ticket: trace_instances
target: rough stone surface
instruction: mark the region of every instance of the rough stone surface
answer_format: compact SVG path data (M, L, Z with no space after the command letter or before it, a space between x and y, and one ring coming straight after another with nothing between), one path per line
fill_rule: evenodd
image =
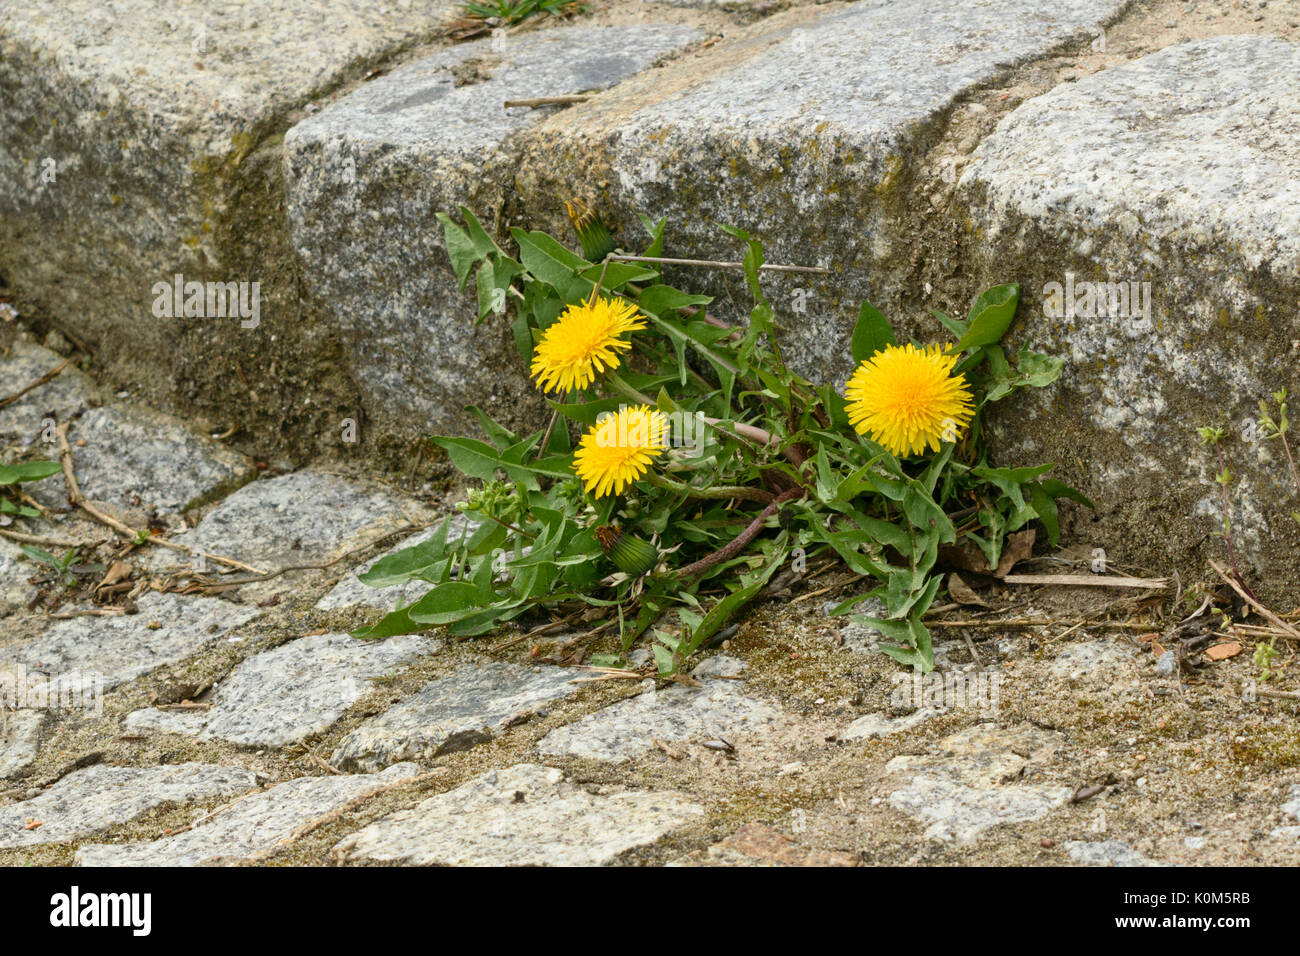
M764 824L748 823L738 828L733 834L706 849L674 862L669 866L780 867L829 867L857 866L857 862L850 854L813 850L803 847L790 837Z
M428 757L444 752L467 749L500 733L511 719L577 690L572 670L556 667L537 667L497 662L465 667L450 676L434 680L410 697L345 736L330 761L341 768L371 770L403 758Z
M1154 672L1157 677L1172 677L1177 671L1177 659L1174 651L1170 650L1166 650L1159 657L1156 662Z
M194 532L179 539L192 549L229 556L267 569L286 565L320 563L425 517L421 506L378 484L351 480L310 468L282 476L253 482L228 497L202 520ZM165 555L154 560L164 564L175 559Z
M704 812L685 796L674 792L618 791L594 795L584 788L565 781L562 771L530 764L523 764L490 772L448 792L430 798L416 807L391 814L337 844L331 855L350 859L422 865L548 865L553 866L602 865L627 850L648 844Z
M652 749L654 737L666 742L687 741L700 736L733 735L759 731L777 719L778 711L766 703L744 696L741 690L742 682L704 677L699 688L675 684L663 690L649 689L638 696L620 701L569 725L553 730L539 742L538 749L541 754L585 757L610 762L624 761Z
M1294 306L1300 291L1300 129L1293 119L1300 106L1300 47L1280 38L1240 35L1187 42L1056 88L1016 109L980 145L959 184L986 274L1007 275L1010 263L1021 285L1022 340L1066 359L1064 376L1051 391L1026 395L994 434L1007 464L1030 460L1060 462L1061 476L1101 503L1114 502L1131 533L1124 543L1134 550L1171 554L1188 549L1221 521L1218 488L1209 480L1218 463L1196 443L1195 426L1214 423L1234 434L1270 393L1293 381L1300 354L1300 325ZM1244 444L1233 463L1233 538L1239 552L1256 565L1255 578L1282 580L1300 578L1300 530L1277 503L1293 492L1275 443ZM1145 307L1133 301L1130 283L1146 282Z
M355 607L371 607L387 612L412 603L422 597L431 588L427 581L411 581L404 584L386 588L371 587L358 580L359 576L367 572L379 561L398 551L418 545L432 537L438 531L436 526L408 538L386 553L366 562L346 575L332 590L316 603L317 610L332 610ZM478 524L457 515L452 517L448 532L448 541L454 541L462 535L471 535Z
M349 706L365 694L373 680L437 650L442 643L412 634L369 643L344 634L325 634L302 638L244 661L221 685L201 737L215 737L242 744L280 745L327 729Z
M1057 653L1050 666L1050 672L1056 676L1064 677L1073 682L1086 681L1111 681L1134 675L1134 658L1131 650L1119 644L1104 640L1067 645Z
M925 835L929 839L970 843L976 840L984 831L999 824L1037 819L1062 804L1072 795L1068 788L1011 782L1021 779L1033 762L1044 762L1060 747L1060 735L1026 725L1008 730L979 725L946 738L939 745L940 754L898 756L887 763L885 773L911 779L888 797L891 805L926 824Z
M1290 800L1282 805L1282 811L1295 819L1300 820L1300 784L1292 784L1290 790Z
M127 733L138 734L168 733L187 735L196 735L201 732L207 720L207 713L200 710L167 710L156 708L149 708L131 712L124 718L123 725Z
M602 89L650 65L657 57L703 37L693 27L639 25L620 27L567 27L460 45L392 71L297 124L285 137L290 226L306 284L322 303L350 355L372 419L389 429L422 437L431 429L473 428L461 409L468 403L503 407L533 393L505 323L494 321L474 326L472 296L459 293L432 212L454 213L464 203L488 218L517 171L512 139L544 117L545 111L501 106L507 100Z
M1079 864L1097 866L1148 867L1161 865L1144 856L1125 843L1117 840L1110 840L1101 842L1070 841L1065 844L1065 848L1071 860Z
M240 768L193 763L137 768L96 765L70 774L36 797L0 808L0 848L20 847L70 840L114 824L125 822L151 808L169 803L186 803L245 790L254 785L255 775ZM41 821L41 826L28 829L29 821Z
M19 774L36 759L41 729L47 715L44 711L33 709L21 709L0 714L0 778L8 778Z
M20 546L7 539L0 539L0 617L26 604L27 595L35 589L27 581L36 573L36 567L23 553Z
M257 475L252 460L207 437L197 435L176 418L143 407L121 404L91 409L75 421L68 435L74 451L75 472L80 490L89 500L145 513L174 513L231 491ZM66 503L67 491L61 474L34 485L34 496L49 507Z
M857 719L837 735L837 739L848 741L853 740L876 739L912 729L939 715L941 711L930 708L920 708L912 713L901 717L891 718L883 714L867 714Z
M221 683L207 712L180 717L174 712L151 710L128 715L127 726L137 730L151 729L175 733L198 733L201 739L217 738L243 745L280 746L328 729L352 705L368 691L372 679L383 676L440 647L442 643L412 634L369 643L344 634L323 634L301 638L246 659Z
M207 644L225 637L261 613L256 609L213 598L182 597L150 591L138 600L139 614L112 617L81 618L57 622L39 638L0 649L0 671L23 665L31 678L37 673L49 674L55 681L100 674L105 690L164 665L183 660Z
M57 450L45 428L48 421L64 421L85 406L96 392L89 377L70 364L52 380L23 395L15 402L0 408L0 441L26 446L42 444L49 458L57 457ZM23 338L17 338L10 346L7 354L0 357L0 381L4 381L7 391L25 387L64 363L63 356Z
M84 866L195 866L214 859L235 860L272 848L301 825L330 811L369 790L415 776L420 770L413 764L399 764L381 774L311 777L292 780L240 801L237 805L182 834L153 841L125 844L92 844L84 846L77 852L77 862Z
M647 241L636 214L668 218L671 255L735 260L743 248L713 224L737 225L764 238L768 261L835 266L834 279L765 277L764 288L785 310L796 288L804 290L805 312L787 320L786 354L798 368L822 382L847 374L851 364L844 346L863 297L890 309L913 248L911 237L887 221L906 167L938 139L942 116L961 96L999 76L1005 68L1041 55L1071 38L1092 35L1125 5L1121 0L1000 0L938 4L923 0L872 0L821 15L805 10L771 18L727 38L683 69L670 67L632 79L594 102L550 118L529 137L518 185L528 206L561 229L564 213L550 197L583 194L595 180L609 183L600 202L611 223L622 226L624 247L642 247ZM748 303L740 277L695 272L689 281Z
M211 364L215 326L228 326L237 342L239 319L158 319L152 314L153 284L179 273L198 280L263 281L262 320L290 333L296 317L288 272L264 252L275 247L272 194L277 172L261 151L296 108L363 72L379 57L430 36L454 6L447 0L340 0L323 17L315 0L256 0L235 4L196 4L170 0L127 0L109 5L93 0L6 0L0 7L0 97L6 104L0 126L0 266L7 278L100 347L104 361L137 372L143 382L201 374L193 358ZM288 350L278 350L283 362L296 360ZM270 316L279 307L294 315Z

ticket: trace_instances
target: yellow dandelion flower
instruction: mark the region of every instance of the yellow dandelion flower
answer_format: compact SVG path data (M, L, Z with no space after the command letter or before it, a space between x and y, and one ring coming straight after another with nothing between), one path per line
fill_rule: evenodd
M848 381L845 394L850 422L859 433L867 436L896 456L921 453L929 447L938 452L941 441L955 441L973 416L971 394L963 377L952 374L958 356L948 355L937 345L922 350L908 343L904 346L888 346L862 363Z
M668 423L663 413L642 405L622 408L616 413L606 415L584 435L574 456L574 467L586 490L599 498L611 493L619 494L642 476L650 466L655 456L662 454L667 445Z
M620 362L618 353L629 348L631 344L620 336L631 331L646 328L633 304L622 299L598 297L594 296L581 304L568 306L555 323L544 331L535 349L531 369L532 375L542 390L564 392L587 387L603 370L616 368Z

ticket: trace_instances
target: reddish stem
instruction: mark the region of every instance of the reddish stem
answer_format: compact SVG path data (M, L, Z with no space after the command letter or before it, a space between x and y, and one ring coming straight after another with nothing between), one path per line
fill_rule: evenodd
M678 577L689 577L707 570L736 556L759 534L766 520L778 511L783 503L803 494L803 488L792 488L782 493L764 508L737 537L722 548L687 566L678 572Z

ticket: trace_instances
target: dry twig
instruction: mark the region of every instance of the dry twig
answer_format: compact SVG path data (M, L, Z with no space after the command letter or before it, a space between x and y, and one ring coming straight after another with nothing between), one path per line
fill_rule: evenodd
M3 408L15 402L24 395L54 379L71 363L69 358L53 369L19 390L0 399L0 408Z
M67 438L67 430L69 423L65 421L56 427L56 438L59 446L60 458L67 487L69 501L93 519L136 542L145 542L216 562L258 575L265 574L258 569L223 555L197 552L189 547L132 528L89 503L80 489L74 472L72 450Z

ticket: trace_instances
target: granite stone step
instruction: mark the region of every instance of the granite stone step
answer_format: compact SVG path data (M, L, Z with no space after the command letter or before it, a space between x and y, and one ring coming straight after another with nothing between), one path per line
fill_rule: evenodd
M614 27L568 26L462 44L398 68L301 121L284 137L288 217L304 280L348 353L362 388L367 411L379 427L417 437L451 428L471 429L473 420L461 411L469 403L502 412L532 393L505 322L475 323L473 297L458 292L434 214L467 205L489 218L511 191L518 164L513 143L521 133L542 121L548 110L503 107L504 101L605 89L704 36L693 27L650 24Z
M407 46L430 39L455 8L452 0L338 0L324 17L314 0L248 0L242 3L197 4L176 0L128 0L108 5L95 0L5 0L0 5L0 87L7 106L0 115L0 266L8 280L97 347L104 364L164 395L175 382L221 383L235 368L225 349L240 348L248 371L256 329L242 328L240 316L179 318L156 315L154 284L183 274L185 281L260 281L262 333L271 326L284 338L295 334L296 298L277 217L278 163L268 159L293 113Z
M1123 0L981 0L859 2L827 12L814 8L795 9L736 32L691 60L642 74L596 100L549 118L525 137L516 186L536 228L567 229L560 197L598 193L598 206L629 249L649 242L637 214L668 219L666 255L738 260L745 248L716 227L718 223L742 228L764 239L767 261L833 268L832 277L765 275L763 287L777 309L784 353L794 367L818 381L844 381L852 365L847 344L861 299L870 299L890 314L915 315L916 304L898 307L917 246L905 209L907 179L944 132L947 115L964 98L1004 77L1012 68L1094 35L1127 5ZM696 270L670 272L670 278L719 295L728 307L747 311L750 298L739 272Z
M1300 580L1300 529L1285 506L1296 492L1277 442L1264 442L1256 425L1259 401L1286 385L1295 394L1300 356L1300 126L1300 46L1277 37L1236 35L1185 42L1052 90L1019 106L980 144L958 185L958 197L969 213L977 269L1021 281L1020 340L1066 358L1063 378L1050 391L1028 393L991 429L1006 463L1053 461L1125 529L1126 546L1154 553L1185 553L1221 524L1217 460L1197 443L1197 426L1223 426L1233 444L1231 502L1233 542L1261 577Z

